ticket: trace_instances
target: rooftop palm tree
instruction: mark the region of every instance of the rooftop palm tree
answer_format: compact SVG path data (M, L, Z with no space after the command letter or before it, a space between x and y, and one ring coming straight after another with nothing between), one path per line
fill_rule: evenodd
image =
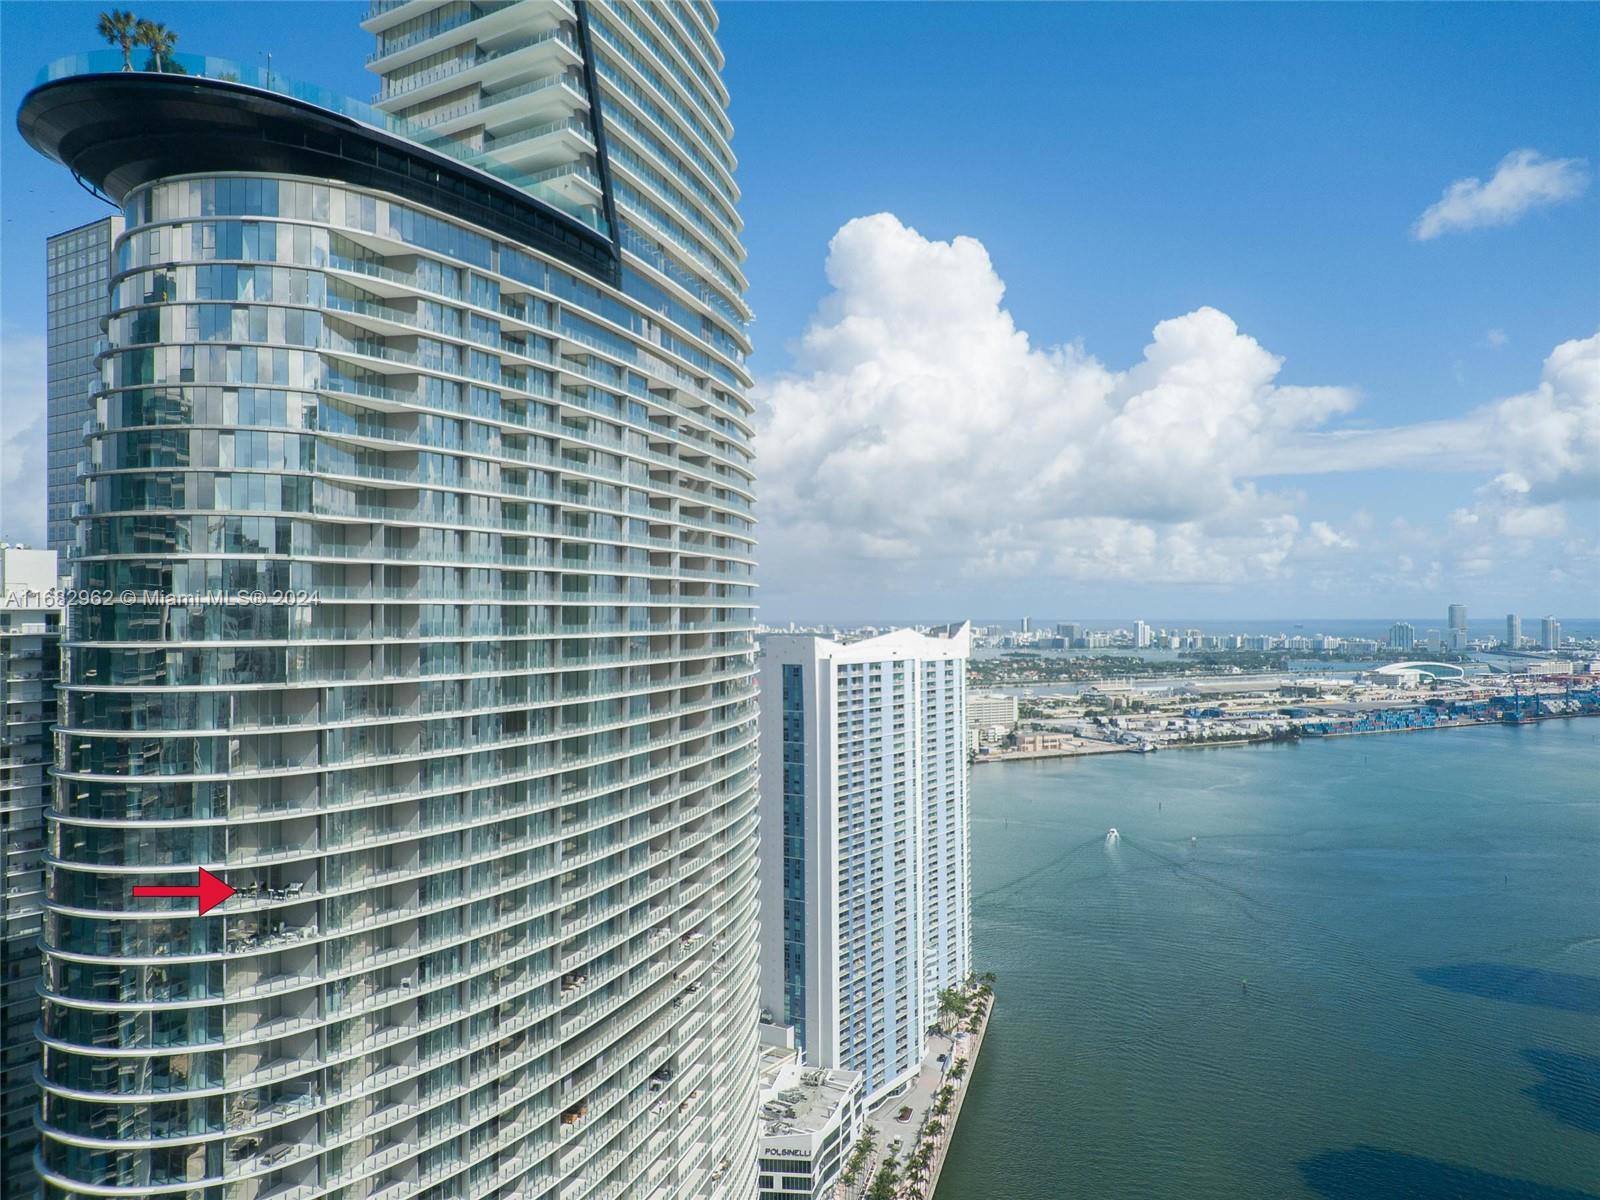
M122 71L132 71L131 52L134 45L140 43L139 30L141 24L131 11L112 9L99 15L97 23L97 33L108 42L121 48L123 56Z
M171 66L171 57L178 39L177 33L171 30L162 23L148 20L140 20L136 28L136 39L138 43L149 48L155 71L159 73Z

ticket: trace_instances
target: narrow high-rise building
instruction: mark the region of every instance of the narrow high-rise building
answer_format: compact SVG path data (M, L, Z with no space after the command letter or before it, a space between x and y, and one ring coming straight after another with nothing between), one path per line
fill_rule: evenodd
M406 74L408 95L518 115L503 136L535 154L497 162L469 144L419 144L415 127L216 59L177 57L185 75L121 71L118 51L65 63L23 101L23 136L123 207L74 582L133 593L132 603L81 608L68 639L45 941L43 1173L48 1200L137 1195L142 1200L594 1200L748 1197L756 1188L756 799L751 428L735 185L710 6L536 3L372 5L378 70ZM134 884L192 884L203 867L239 891L203 917L192 899L135 899Z
M39 1189L32 1158L37 1141L34 1120L40 1103L34 1077L40 1058L36 1029L39 1013L40 952L37 945L42 931L44 826L57 707L62 611L56 596L58 577L56 552L0 546L0 875L0 1080L0 1200L31 1200Z
M1541 631L1540 644L1543 649L1550 650L1556 650L1560 649L1562 642L1560 621L1552 616L1546 616L1541 619Z
M1447 629L1451 631L1460 631L1464 634L1468 630L1467 607L1462 604L1450 604L1447 610Z
M1506 622L1505 645L1509 648L1514 650L1520 648L1522 637L1521 619L1519 615L1514 613L1506 615Z
M1148 648L1152 645L1153 632L1150 626L1143 620L1139 620L1135 622L1134 637L1134 644L1136 648Z
M899 631L847 644L820 637L782 635L766 638L761 661L762 739L761 988L766 1017L793 1028L808 1065L862 1071L868 1103L914 1075L925 1053L927 1028L936 1021L939 991L963 984L971 970L965 683L971 629L965 625L931 634Z
M72 553L72 507L83 500L82 471L87 462L85 427L94 416L93 396L100 386L97 354L108 309L113 245L124 227L121 214L108 216L46 239L47 497L47 545L64 559Z

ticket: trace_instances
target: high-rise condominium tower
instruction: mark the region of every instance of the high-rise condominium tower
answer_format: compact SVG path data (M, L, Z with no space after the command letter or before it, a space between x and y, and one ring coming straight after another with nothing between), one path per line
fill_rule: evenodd
M93 395L99 388L98 352L103 322L108 312L112 248L124 225L121 215L111 215L46 239L47 409L48 451L47 532L48 546L64 557L72 551L72 510L84 498L80 469L87 461L84 426L94 415Z
M48 794L52 744L51 726L56 722L62 612L51 594L58 588L57 555L52 551L26 549L0 546L0 1200L24 1200L38 1194L32 1159L36 1141L34 1118L40 1104L35 1079L39 1056L35 1031L39 1014L40 956L38 946L43 916L44 813Z
M1506 618L1506 627L1505 642L1506 646L1512 649L1517 649L1520 645L1522 637L1521 620L1519 614L1508 614Z
M1552 616L1546 616L1541 619L1541 636L1540 641L1541 647L1547 650L1558 650L1561 646L1561 623Z
M1405 622L1394 622L1389 629L1388 644L1390 648L1409 650L1414 648L1416 638L1415 627Z
M1447 610L1447 628L1453 631L1458 630L1464 632L1468 629L1467 608L1462 604L1450 604Z
M43 1174L48 1197L137 1196L154 1200L651 1200L750 1195L755 1183L755 752L750 431L737 223L713 13L704 5L585 8L547 0L511 5L375 4L380 69L429 58L465 105L510 113L539 156L507 166L455 144L419 145L414 127L247 68L178 55L187 75L121 72L118 52L68 63L23 102L23 134L123 206L76 584L172 595L77 609L70 633L45 939ZM132 899L132 883L191 884L202 866L241 890L202 918L191 899ZM533 99L551 74L572 114L559 129Z
M963 983L971 970L965 679L971 632L966 625L931 636L904 630L848 644L814 636L782 635L765 639L761 663L762 739L761 984L765 1015L794 1029L809 1064L861 1071L869 1099L889 1091L918 1070L941 989Z

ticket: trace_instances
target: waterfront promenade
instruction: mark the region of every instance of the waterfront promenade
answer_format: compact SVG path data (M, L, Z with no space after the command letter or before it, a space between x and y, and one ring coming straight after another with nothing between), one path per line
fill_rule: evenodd
M995 1000L991 992L974 999L973 1018L962 1021L952 1033L931 1032L920 1072L906 1090L884 1099L867 1115L867 1127L875 1132L872 1152L851 1184L840 1183L835 1190L835 1200L858 1200L871 1194L875 1180L891 1155L897 1172L893 1195L896 1200L932 1200L979 1057Z

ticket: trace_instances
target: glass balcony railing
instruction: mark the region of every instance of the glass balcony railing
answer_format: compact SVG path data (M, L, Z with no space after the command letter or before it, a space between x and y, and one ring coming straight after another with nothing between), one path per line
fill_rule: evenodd
M423 42L451 31L479 18L482 14L472 9L458 13L453 17L395 36L380 36L378 48L367 57L368 64L410 48Z
M384 112L368 104L315 85L288 78L281 73L209 56L179 53L166 58L163 72L136 71L141 74L168 73L243 85L295 99L412 142L503 181L609 237L611 232L602 214L591 207L577 203L527 173L508 166L466 146L453 142L420 124ZM41 70L34 82L39 85L75 76L124 73L121 50L108 49L69 56L55 60Z

